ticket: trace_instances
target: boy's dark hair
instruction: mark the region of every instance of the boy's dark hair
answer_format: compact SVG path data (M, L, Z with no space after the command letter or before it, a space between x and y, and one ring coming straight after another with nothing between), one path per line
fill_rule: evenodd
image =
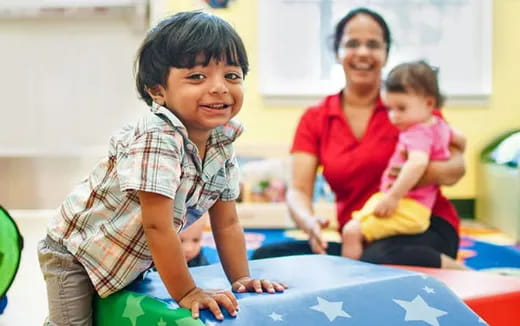
M342 37L343 37L345 25L352 19L356 16L360 14L364 14L369 16L377 22L383 32L383 38L386 44L386 54L388 55L390 50L391 44L391 35L390 30L386 22L383 17L374 11L363 7L359 7L348 12L336 25L335 29L333 47L334 53L338 53L339 48Z
M384 87L387 92L407 93L412 92L424 96L432 96L435 100L435 108L441 108L444 103L444 97L441 93L439 88L437 74L438 76L438 70L432 67L424 60L417 61L399 64L390 71L384 83Z
M149 31L138 51L135 62L136 84L140 96L148 105L152 105L152 99L146 91L158 85L166 86L170 67L181 68L191 68L199 64L206 66L211 60L224 61L228 64L240 66L245 77L248 71L248 60L246 50L240 37L230 24L217 16L199 11L192 11L178 13L162 21ZM202 57L203 61L199 62Z

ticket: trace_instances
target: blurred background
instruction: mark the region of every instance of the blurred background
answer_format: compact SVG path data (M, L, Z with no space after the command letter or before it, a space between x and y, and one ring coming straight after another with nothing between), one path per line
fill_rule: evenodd
M245 227L291 227L283 200L289 173L289 150L296 125L305 108L316 103L325 95L338 91L342 77L326 42L337 20L353 7L367 6L381 12L391 25L394 43L387 69L403 60L426 58L441 70L441 87L449 98L443 112L450 124L463 132L469 141L466 153L467 174L458 184L443 190L464 217L477 219L499 228L518 243L520 236L520 171L518 167L520 136L497 152L500 142L520 129L520 37L520 0L436 0L427 1L399 0L229 0L0 0L0 173L0 204L11 212L26 239L23 261L10 297L12 310L0 318L0 325L40 325L45 313L45 296L35 252L36 242L43 235L46 221L65 196L105 153L110 135L124 124L134 122L147 108L137 97L133 76L133 61L138 47L149 27L168 15L179 11L201 9L219 15L231 23L242 37L249 55L251 70L245 81L245 103L238 117L248 128L236 145L243 167L243 192L240 214ZM314 195L322 214L334 220L333 196L322 178L318 176ZM33 313L21 313L20 303L34 307Z
M399 6L384 6L382 1L331 1L327 0L303 1L256 1L234 0L227 2L227 8L213 9L208 2L218 5L221 1L169 0L25 0L13 1L1 0L0 8L0 96L4 102L0 106L0 198L3 205L12 209L51 209L56 207L70 189L105 151L108 137L121 125L133 122L146 108L137 98L133 80L133 60L138 46L149 26L168 14L181 10L202 9L213 12L231 22L243 38L250 56L251 72L247 77L245 103L239 117L249 129L239 140L238 149L247 155L282 156L287 154L296 124L305 107L317 102L323 95L336 91L338 83L330 82L339 77L325 45L318 43L331 33L336 18L342 15L350 6L367 5L383 12L390 22L403 20L395 11ZM446 22L446 30L429 30L425 24L416 34L407 33L402 41L398 31L409 30L408 25L393 25L394 43L389 64L430 52L438 58L453 58L445 62L433 59L433 63L446 64L451 75L443 85L449 85L447 106L443 110L449 122L467 135L467 176L455 186L444 190L451 199L470 200L470 211L477 193L479 156L484 147L500 134L520 126L519 64L520 42L517 35L519 27L520 1L508 0L447 1L445 5L423 9L423 15L439 25ZM273 75L272 68L287 66L287 61L295 61L296 68L287 67L284 74ZM439 48L435 51L412 52L413 45L428 44L427 49ZM273 87L268 85L286 85L296 81L306 86L305 92L299 87ZM470 62L476 72L465 80L463 76L469 74L464 62ZM280 2L283 10L293 12L293 17L279 17ZM285 53L278 50L280 42L289 44ZM458 53L470 47L472 51L462 57ZM453 27L454 20L460 22L459 34ZM277 25L280 38L272 37ZM299 43L308 50L294 49ZM411 1L396 1L402 3L415 3ZM309 12L321 13L313 16Z

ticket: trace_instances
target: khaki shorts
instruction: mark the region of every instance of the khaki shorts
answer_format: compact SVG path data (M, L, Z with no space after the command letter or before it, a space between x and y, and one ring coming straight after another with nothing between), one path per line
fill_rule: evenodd
M55 326L92 326L92 302L94 289L86 271L76 258L62 245L53 240L48 236L38 243L38 256L41 269L46 283L47 291L49 315L46 325Z

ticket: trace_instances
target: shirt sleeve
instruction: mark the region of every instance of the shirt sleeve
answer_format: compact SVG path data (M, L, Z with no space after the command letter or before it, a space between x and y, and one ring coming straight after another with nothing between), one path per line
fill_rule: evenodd
M229 201L236 200L238 197L240 192L239 181L240 180L239 173L239 167L237 159L235 155L233 157L226 161L225 166L225 182L224 189L221 193L220 200L225 201Z
M319 156L320 137L318 136L321 134L319 129L320 125L320 120L318 116L318 110L315 108L311 108L306 111L301 118L297 127L293 140L292 148L291 149L291 153L301 151L310 153Z
M181 167L181 157L182 139L173 135L158 131L150 131L138 136L132 141L127 148L118 152L117 159L117 172L120 183L121 191L136 190L157 193L173 199L180 183Z
M399 141L405 148L407 152L412 151L421 151L425 152L428 156L431 154L433 143L433 134L432 130L423 124L419 124L401 132L399 136Z

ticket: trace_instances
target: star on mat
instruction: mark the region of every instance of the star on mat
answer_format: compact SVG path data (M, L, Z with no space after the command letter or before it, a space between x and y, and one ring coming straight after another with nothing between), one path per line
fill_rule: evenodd
M161 318L157 324L157 326L167 326L167 323L163 320L162 316Z
M434 289L427 286L426 285L423 289L426 293L430 294L435 293L435 290Z
M447 314L447 312L434 308L430 306L424 301L419 294L416 298L411 301L407 301L394 299L393 301L400 305L400 306L406 310L405 321L423 321L427 323L432 326L440 326L437 318Z
M309 308L315 310L321 312L325 314L329 320L331 322L338 317L345 317L352 318L349 314L342 310L343 301L335 302L329 301L317 296L318 304Z
M191 317L186 317L175 321L177 326L204 326L204 323L199 319L194 319L190 316Z
M127 318L129 319L132 325L133 326L137 325L136 324L137 318L142 315L144 315L144 312L141 307L140 304L144 297L142 296L129 295L127 298L125 308L123 312L122 317Z
M283 315L278 314L274 312L273 312L268 316L274 321L283 321Z

